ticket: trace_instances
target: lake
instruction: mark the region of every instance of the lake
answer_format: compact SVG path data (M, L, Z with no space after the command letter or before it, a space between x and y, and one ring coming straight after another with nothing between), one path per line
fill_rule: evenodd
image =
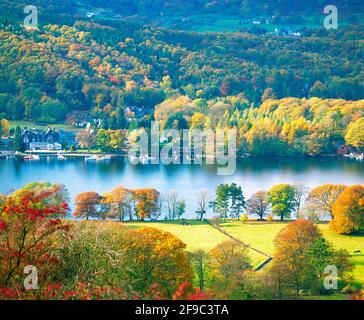
M78 192L93 191L101 193L112 190L115 186L122 185L130 189L139 188L154 188L163 193L173 190L177 191L180 198L186 200L187 204L185 217L194 219L196 207L196 192L201 189L209 189L212 194L218 184L234 182L242 186L246 198L259 190L267 190L274 185L280 183L303 184L310 188L327 183L338 184L364 184L364 163L349 159L332 157L318 158L254 158L238 159L237 170L233 176L217 176L217 168L212 165L142 165L134 166L129 163L128 159L119 157L113 159L108 162L97 163L85 162L83 158L76 157L63 161L52 158L41 157L40 161L27 162L22 159L0 159L0 193L8 193L20 188L30 182L39 182L43 181L65 184L72 200Z

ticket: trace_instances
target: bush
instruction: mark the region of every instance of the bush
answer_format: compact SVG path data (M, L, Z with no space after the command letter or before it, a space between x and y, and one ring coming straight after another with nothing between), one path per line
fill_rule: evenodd
M348 284L348 285L344 287L341 291L342 294L353 294L357 292L358 292L358 290L356 286L352 284Z

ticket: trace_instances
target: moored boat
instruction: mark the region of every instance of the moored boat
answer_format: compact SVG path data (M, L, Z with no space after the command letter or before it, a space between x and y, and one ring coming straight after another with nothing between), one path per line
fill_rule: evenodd
M28 156L24 156L24 160L29 161L36 161L40 160L40 157L37 155L26 155Z
M96 162L102 161L106 161L111 159L111 156L107 155L103 156L97 155L92 155L94 156L89 156L85 158L85 161L98 161Z

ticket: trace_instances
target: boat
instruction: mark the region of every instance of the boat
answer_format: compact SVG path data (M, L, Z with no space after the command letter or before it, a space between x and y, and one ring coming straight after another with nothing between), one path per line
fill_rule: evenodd
M85 161L96 161L97 160L97 156L89 156L85 158Z
M357 155L356 154L355 159L358 161L363 161L364 159L364 154L362 153L363 154Z
M40 159L41 158L37 155L26 155L28 156L24 156L24 160L29 161L39 161Z
M94 156L89 156L85 158L85 161L97 161L95 162L110 160L111 158L111 156L107 155L103 156L97 155L92 155Z
M66 160L66 157L60 154L58 154L57 158L58 160L62 160L62 161Z
M103 156L98 156L96 160L97 161L106 161L111 159L111 156L107 155Z

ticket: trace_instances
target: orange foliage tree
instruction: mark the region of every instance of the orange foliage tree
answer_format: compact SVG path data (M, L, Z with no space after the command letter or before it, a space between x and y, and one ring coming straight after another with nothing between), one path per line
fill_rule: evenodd
M333 214L334 218L330 224L330 229L337 233L344 234L350 234L358 231L364 227L364 186L360 185L354 185L356 186L347 187L344 191L338 198L335 203L333 207Z
M122 249L123 255L126 259L125 263L128 267L125 271L133 284L133 288L138 292L145 293L153 283L158 283L161 289L167 296L171 296L183 282L191 281L192 273L187 253L185 250L186 246L183 242L168 232L164 232L154 228L141 228L143 229L131 230L122 245Z
M280 231L275 240L276 252L274 256L271 272L278 284L279 292L279 296L282 296L282 289L288 282L288 287L292 287L298 296L300 290L304 288L305 284L306 269L307 263L307 253L315 241L321 237L321 233L312 221L301 219L291 223Z
M229 240L218 245L210 251L210 261L212 287L214 291L220 295L220 298L229 298L237 288L239 281L243 276L244 272L251 268L250 262L247 253L247 248L236 242Z
M157 190L153 189L136 189L133 193L135 201L136 201L136 208L137 218L142 221L149 217L158 210L158 202L160 194Z
M88 218L93 217L99 216L99 213L97 207L100 203L101 199L100 195L96 192L86 192L78 194L75 198L75 209L73 213L75 217L90 219Z
M133 191L127 189L122 186L118 186L110 192L105 194L102 203L106 205L108 209L108 216L115 218L117 217L120 221L124 220L126 214L129 213L130 217L130 211L134 210L131 206L132 198Z

